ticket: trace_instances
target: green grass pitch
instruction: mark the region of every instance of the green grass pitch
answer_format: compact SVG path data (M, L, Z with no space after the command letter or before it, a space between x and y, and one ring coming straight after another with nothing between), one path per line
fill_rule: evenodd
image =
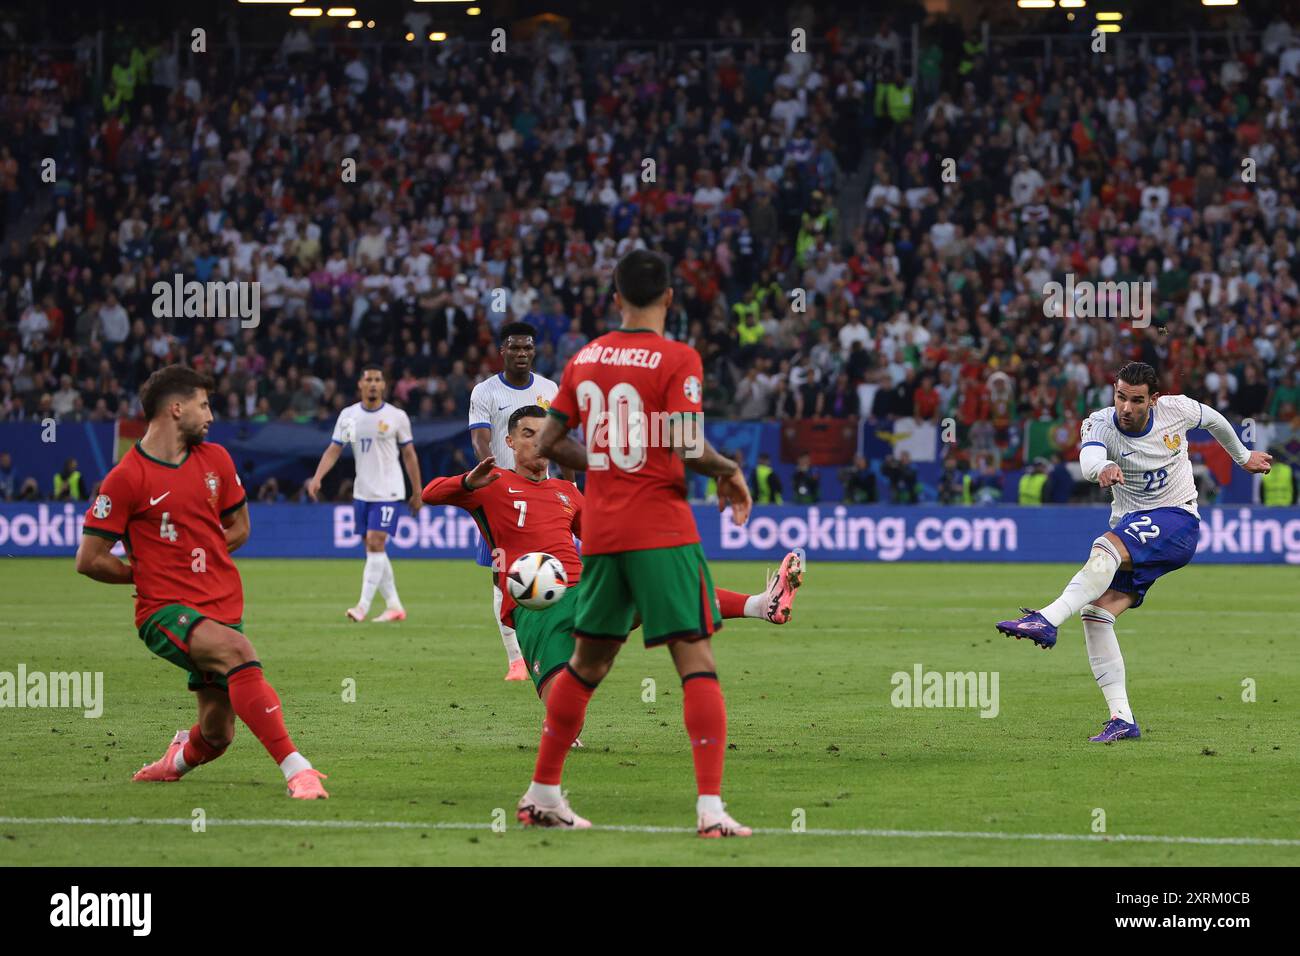
M350 625L342 616L359 589L361 560L243 561L247 630L285 704L288 725L300 749L329 775L330 801L303 803L286 798L281 776L245 726L225 756L175 784L134 784L129 777L195 717L182 671L148 654L132 629L130 592L77 577L70 560L4 559L0 671L103 671L105 711L97 720L66 709L0 709L0 863L11 865L468 864L797 864L1300 865L1296 801L1300 681L1296 568L1193 565L1157 583L1144 607L1119 619L1130 693L1145 738L1107 746L1087 743L1107 715L1089 669L1079 622L1069 622L1050 653L996 634L992 623L1054 596L1074 569L1064 565L813 564L790 626L731 620L714 642L730 716L725 798L738 819L765 831L748 840L705 841L677 829L694 826L694 786L677 682L667 653L629 642L591 706L582 749L570 757L565 780L574 808L597 824L640 828L569 833L521 830L512 811L530 776L542 711L530 685L504 683L505 656L491 623L488 577L470 562L394 562L409 619L400 625ZM987 720L975 709L893 707L891 674L924 670L998 672L999 714ZM715 564L718 585L758 590L765 569L751 562ZM1116 835L1247 839L1246 844L1115 840ZM171 824L79 825L50 818L172 820ZM198 808L207 816L204 833L188 825ZM1242 701L1245 678L1255 681L1256 701ZM1105 841L1093 831L1098 809L1105 812ZM505 810L505 832L491 829L496 809ZM343 700L345 680L355 680L356 702ZM655 701L643 701L646 678L655 681ZM808 832L791 832L800 810Z

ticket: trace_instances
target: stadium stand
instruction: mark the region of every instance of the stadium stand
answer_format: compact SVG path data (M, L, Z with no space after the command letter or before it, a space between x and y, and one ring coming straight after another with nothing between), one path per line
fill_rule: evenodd
M392 400L420 421L464 418L471 388L500 369L495 330L519 318L539 329L537 371L554 378L584 342L619 323L609 289L612 263L631 248L659 248L676 263L677 295L668 330L704 355L711 418L784 422L802 442L801 420L849 420L868 434L892 433L897 420L956 427L946 456L918 472L903 455L823 469L822 493L850 500L1014 500L1022 471L1053 471L1049 486L1066 501L1079 420L1109 402L1114 369L1134 358L1156 366L1166 391L1189 393L1241 419L1269 424L1283 447L1300 433L1298 208L1300 33L1286 20L1247 10L1196 33L1132 37L1098 68L1083 26L1068 37L997 36L900 2L869 11L771 5L613 24L599 17L530 22L504 56L465 40L413 45L359 31L293 30L277 46L214 31L212 57L194 57L182 33L143 21L4 56L0 164L6 244L0 262L0 422L101 422L138 416L137 386L159 365L186 361L218 378L214 407L223 422L327 424L352 399L359 365L378 360L388 371ZM186 280L260 282L261 321L156 317L154 283ZM1045 315L1045 287L1069 275L1080 282L1153 283L1149 326L1086 315L1076 301ZM807 52L788 52L791 25L811 24ZM56 160L57 182L41 184L42 158ZM780 465L788 490L800 448ZM356 183L341 178L343 159L356 159Z

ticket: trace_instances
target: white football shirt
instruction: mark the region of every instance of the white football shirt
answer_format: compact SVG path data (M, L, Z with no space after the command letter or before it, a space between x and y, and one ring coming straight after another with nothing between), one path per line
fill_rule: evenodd
M490 428L490 448L498 467L508 470L514 469L514 453L505 443L510 415L520 407L535 405L548 409L558 390L557 384L544 376L530 373L529 383L520 389L508 383L501 372L475 386L471 395L469 410L469 429Z
M1145 430L1135 435L1121 430L1114 407L1093 412L1081 425L1081 451L1092 444L1105 448L1106 458L1120 467L1125 483L1112 485L1113 499L1110 524L1113 528L1126 513L1166 507L1179 507L1198 517L1197 496L1188 449L1187 430L1203 427L1204 405L1186 396L1169 394L1157 397Z
M397 501L406 498L399 448L413 441L411 425L406 413L386 402L374 411L368 410L359 402L344 409L340 414L331 439L338 445L352 445L356 474L353 491L353 499L363 501Z

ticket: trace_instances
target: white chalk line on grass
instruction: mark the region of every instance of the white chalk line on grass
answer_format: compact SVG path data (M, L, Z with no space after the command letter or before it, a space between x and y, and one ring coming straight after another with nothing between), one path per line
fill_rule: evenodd
M1300 847L1300 838L1214 837L1163 835L1116 834L1014 833L1007 832L885 829L837 829L811 828L798 832L783 828L755 828L755 834L852 838L957 839L1057 842L1177 844L1182 845ZM493 829L493 824L484 822L444 822L275 819L209 819L205 821L208 826L313 828L347 830L452 830L485 831ZM0 825L65 826L192 826L193 818L158 818L0 817ZM694 828L644 825L598 825L592 827L593 831L650 834L694 834Z

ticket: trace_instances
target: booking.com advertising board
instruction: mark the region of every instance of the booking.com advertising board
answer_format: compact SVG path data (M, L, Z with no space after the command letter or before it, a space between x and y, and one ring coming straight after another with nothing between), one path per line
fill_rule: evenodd
M850 506L829 503L815 506L765 506L756 508L745 526L737 527L713 506L693 506L705 551L710 560L743 559L775 561L788 550L802 548L810 561L1081 562L1092 540L1108 528L1108 508L1075 506L959 508L935 507ZM311 558L361 556L362 548L351 505L257 504L251 505L252 538L239 552L240 557ZM1300 509L1235 506L1203 508L1197 561L1212 563L1300 564ZM51 504L0 504L0 555L7 557L74 555L87 505ZM472 559L478 541L474 521L458 508L425 506L415 517L406 512L399 517L389 551L395 557Z

